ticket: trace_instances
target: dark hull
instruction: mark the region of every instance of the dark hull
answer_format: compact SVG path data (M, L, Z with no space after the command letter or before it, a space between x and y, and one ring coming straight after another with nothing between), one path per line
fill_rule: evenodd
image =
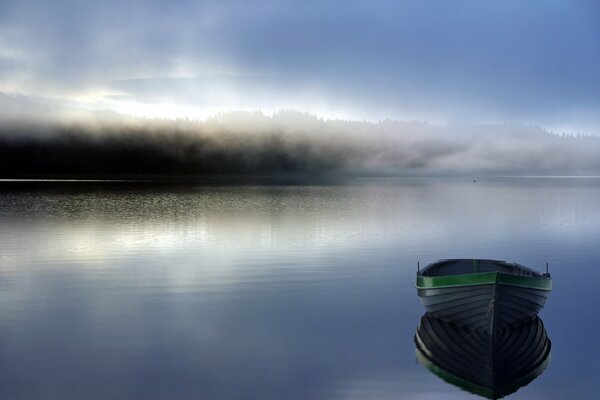
M423 305L432 316L446 322L450 322L471 330L480 330L491 331L508 329L536 315L543 308L550 291L528 287L514 286L497 283L490 283L481 285L426 288L418 288L418 294Z
M540 375L546 367L550 358L551 344L540 318L536 316L512 329L501 332L489 333L480 331L476 332L432 318L429 314L425 314L421 319L415 338L416 352L418 360L434 373L443 379L470 392L493 399L500 398L514 392Z

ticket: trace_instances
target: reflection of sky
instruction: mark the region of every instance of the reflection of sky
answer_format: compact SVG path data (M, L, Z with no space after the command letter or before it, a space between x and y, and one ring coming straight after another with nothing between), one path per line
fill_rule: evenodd
M435 122L459 120L466 122L531 122L562 130L598 133L599 121L595 111L600 104L597 72L600 68L599 25L600 8L594 1L531 1L524 5L519 1L485 2L469 0L454 4L409 1L355 2L324 1L302 2L260 0L249 4L236 0L195 2L179 0L166 3L159 1L47 2L12 0L0 3L0 91L55 99L62 103L143 115L175 117L205 115L224 109L296 109L325 115L359 119L400 118L428 120Z
M407 398L416 399L467 398L465 394L443 383L415 362L412 338L422 311L413 286L416 259L423 263L442 257L472 256L505 258L541 268L548 259L555 287L542 316L553 345L551 365L542 376L510 398L563 398L570 394L583 399L600 369L590 355L598 352L599 342L589 331L599 324L595 312L596 242L600 232L600 221L595 210L600 198L600 187L595 180L444 181L438 180L405 180L339 187L208 187L185 190L156 189L141 193L97 189L64 194L32 190L0 194L0 394L4 397L23 395L63 398L66 388L76 397L118 398L204 395L211 398ZM588 273L594 278L583 282L579 277Z
M140 193L117 191L105 196L96 193L52 194L21 194L16 201L13 194L5 198L5 203L12 202L0 215L5 228L0 233L8 251L3 254L20 263L56 259L90 263L110 257L137 254L142 249L148 254L209 254L211 258L235 259L253 257L285 258L293 253L295 257L330 254L377 247L399 246L406 251L435 242L460 248L464 236L486 244L485 250L510 236L524 240L522 245L529 246L532 239L577 244L588 232L600 230L600 215L586 212L595 204L596 197L577 195L596 193L588 184L597 181L525 180L520 181L482 180L475 184L468 180L444 181L432 180L406 180L401 187L384 181L340 187L199 188L182 192L154 191ZM35 250L25 254L17 253L23 245ZM464 229L459 237L452 236L462 222ZM566 188L563 192L555 188L557 182Z

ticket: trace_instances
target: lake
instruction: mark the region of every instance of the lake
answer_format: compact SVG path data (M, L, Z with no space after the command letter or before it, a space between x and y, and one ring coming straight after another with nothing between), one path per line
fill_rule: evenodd
M14 182L0 182L0 399L164 399L187 398L220 399L467 399L477 398L439 379L416 361L413 338L423 310L415 291L415 268L441 258L488 258L512 260L542 271L548 261L554 287L541 316L552 344L551 362L543 374L509 399L597 399L597 378L600 374L600 320L598 287L600 280L600 178L570 178L416 179L365 179L315 184L181 184L177 185L79 182L26 184Z

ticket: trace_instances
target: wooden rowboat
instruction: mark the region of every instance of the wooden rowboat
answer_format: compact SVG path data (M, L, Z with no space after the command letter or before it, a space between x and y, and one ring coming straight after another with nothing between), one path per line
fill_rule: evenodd
M541 273L516 263L494 260L460 259L448 259L435 262L417 272L416 286L419 298L426 309L433 317L473 330L483 330L491 332L510 328L536 315L544 306L552 287L552 281L549 272Z

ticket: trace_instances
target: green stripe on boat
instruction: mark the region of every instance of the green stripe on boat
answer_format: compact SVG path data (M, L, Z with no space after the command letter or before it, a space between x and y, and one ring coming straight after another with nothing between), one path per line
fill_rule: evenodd
M419 289L436 288L460 286L467 286L491 284L500 284L530 288L544 290L552 290L552 280L547 278L517 275L495 272L485 272L479 273L439 276L430 277L417 275L416 287Z

